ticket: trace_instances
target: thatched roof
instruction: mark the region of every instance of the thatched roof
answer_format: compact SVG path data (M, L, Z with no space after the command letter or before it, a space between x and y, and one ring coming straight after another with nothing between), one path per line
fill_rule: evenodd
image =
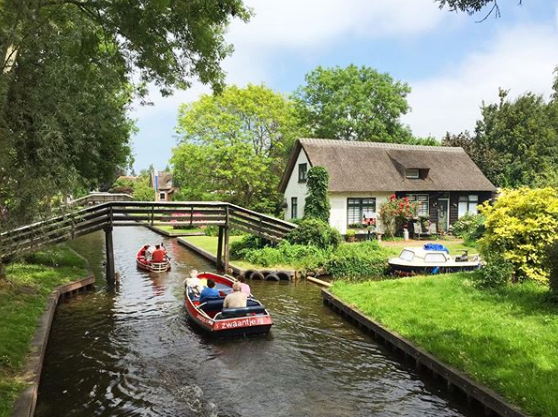
M412 191L496 191L495 187L483 174L462 148L458 147L425 146L385 143L315 139L298 139L279 187L280 191L284 192L300 151L305 151L311 166L323 166L328 170L330 177L329 192ZM425 178L411 179L405 177L405 169L420 169Z

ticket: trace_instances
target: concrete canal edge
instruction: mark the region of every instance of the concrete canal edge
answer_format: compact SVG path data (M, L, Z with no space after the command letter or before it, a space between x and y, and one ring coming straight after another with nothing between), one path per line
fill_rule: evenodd
M49 338L51 327L55 312L61 297L67 298L77 293L85 291L92 288L95 281L95 277L92 273L88 277L57 287L50 295L45 310L40 319L38 327L32 340L30 346L30 351L27 356L23 376L25 386L17 398L10 417L31 417L34 415L43 363Z
M286 270L270 270L268 269L259 271L257 270L247 270L239 267L230 262L229 263L229 268L232 269L234 275L240 275L245 276L247 279L251 277L246 277L247 272L258 273L263 280L267 275L276 274L284 274L289 276L291 280L296 280L296 271ZM183 238L178 237L177 240L180 244L191 250L195 252L201 256L211 261L212 263L217 264L217 257L211 253L205 250ZM226 271L227 273L230 271Z
M384 341L385 345L415 361L417 370L424 368L429 369L434 377L439 377L445 380L449 391L456 389L460 390L466 396L468 401L475 400L483 406L486 414L490 412L502 417L530 417L517 407L509 403L500 395L494 391L476 382L458 370L443 363L432 355L373 320L369 318L355 308L351 307L327 290L323 288L321 292L324 304L343 316L348 318L359 326L365 328L374 338Z

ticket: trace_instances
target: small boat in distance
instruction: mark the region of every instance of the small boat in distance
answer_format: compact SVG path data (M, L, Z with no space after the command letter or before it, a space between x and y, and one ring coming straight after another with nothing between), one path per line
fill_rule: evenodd
M171 265L169 257L165 254L163 262L154 262L150 260L146 257L146 249L144 245L138 252L136 256L136 261L137 267L143 270L151 272L165 272L171 269Z
M190 319L209 334L221 336L241 336L255 334L264 334L268 333L273 323L271 316L262 303L254 298L248 298L247 307L241 308L222 309L225 296L233 291L232 286L235 281L234 279L211 273L203 273L198 275L198 278L203 281L211 278L216 284L215 288L219 291L220 296L201 303L198 296L196 296L192 288L187 285L185 287L185 306Z
M394 275L404 276L445 273L464 271L471 271L481 267L481 260L479 255L469 255L467 250L462 255L454 256L449 255L449 251L442 245L428 244L423 247L405 247L397 258L390 258L388 262L390 273Z

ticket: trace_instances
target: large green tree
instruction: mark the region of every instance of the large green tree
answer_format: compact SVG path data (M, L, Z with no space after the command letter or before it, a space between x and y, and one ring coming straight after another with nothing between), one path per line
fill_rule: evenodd
M456 135L447 134L441 143L446 146L462 146L488 178L496 185L501 187L538 186L558 186L558 119L557 80L554 82L554 93L549 101L542 96L529 92L514 99L509 99L507 90L500 90L499 102L490 104L483 103L481 109L481 118L477 122L473 137L467 132Z
M9 210L9 219L17 223L36 216L39 209L47 208L54 194L68 192L78 186L89 188L113 183L115 172L126 165L130 158L129 138L134 126L125 115L133 95L145 92L145 83L154 82L165 95L174 87L187 87L194 77L220 90L224 77L219 62L232 51L224 41L223 32L230 19L236 16L246 20L249 14L240 0L202 0L182 1L160 0L2 0L0 4L0 206Z
M388 73L380 73L372 68L350 65L345 68L325 68L319 67L306 75L306 84L297 89L293 97L303 122L313 137L352 140L390 142L408 142L412 140L410 129L401 122L400 117L410 110L406 97L412 91L406 83L394 80Z
M171 161L175 179L181 190L181 197L186 199L223 200L266 212L277 212L283 200L277 189L287 156L295 140L300 134L299 122L292 101L262 85L249 85L245 88L228 87L220 95L204 95L198 101L180 106L178 121L179 146L174 149Z

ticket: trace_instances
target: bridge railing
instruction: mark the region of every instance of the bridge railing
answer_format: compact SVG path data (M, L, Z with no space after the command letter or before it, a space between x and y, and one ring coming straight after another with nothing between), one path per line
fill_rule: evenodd
M297 226L291 223L228 203L220 202L157 202L115 201L71 212L9 231L0 234L0 260L5 260L16 254L37 250L44 245L65 241L109 227L137 226L148 225L157 226L161 225L192 226L217 225L228 229L234 227L272 241L280 241Z

